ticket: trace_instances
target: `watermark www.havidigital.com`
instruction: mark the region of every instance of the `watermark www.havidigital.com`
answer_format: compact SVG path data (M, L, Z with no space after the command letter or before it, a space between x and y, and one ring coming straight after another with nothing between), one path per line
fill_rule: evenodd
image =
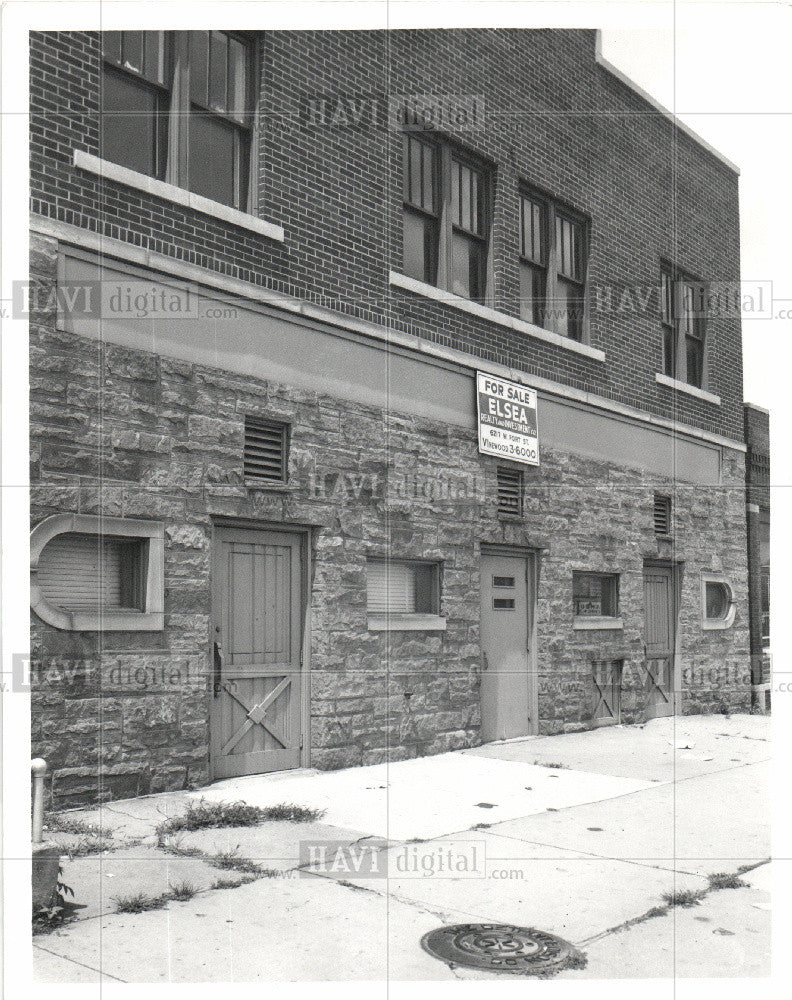
M203 319L226 320L238 318L238 311L235 306L207 298L189 289L163 285L157 281L92 279L76 281L65 280L53 285L30 281L16 281L12 283L12 318L26 318L46 313L93 320L166 320L170 321Z
M369 843L323 839L301 841L299 845L300 871L304 877L318 874L341 878L374 879L448 879L521 878L521 868L509 869L487 861L485 840L477 840L407 843L389 847L386 843L373 840Z
M470 132L482 130L486 125L485 102L482 94L447 94L427 93L404 95L373 93L363 94L333 93L313 94L303 94L299 100L299 117L307 126L344 130L387 130L395 132L426 132L438 129L452 129L458 132Z
M155 663L112 661L107 662L94 658L51 657L39 658L14 653L12 660L10 691L29 694L32 690L56 689L95 689L97 693L104 689L116 693L123 691L134 693L171 688L180 689L198 684L208 675L208 667L201 669L197 660L184 657L171 657Z

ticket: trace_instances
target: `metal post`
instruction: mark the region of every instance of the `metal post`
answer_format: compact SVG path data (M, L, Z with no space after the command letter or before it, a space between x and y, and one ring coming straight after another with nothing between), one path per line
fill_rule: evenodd
M44 794L44 781L47 771L47 765L45 759L37 758L31 761L33 807L32 816L32 842L36 844L41 843L43 838Z

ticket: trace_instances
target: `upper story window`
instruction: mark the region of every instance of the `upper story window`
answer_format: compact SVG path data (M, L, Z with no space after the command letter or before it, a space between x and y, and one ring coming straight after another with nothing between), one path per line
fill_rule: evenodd
M107 159L159 179L165 178L169 114L172 78L170 35L166 32L110 31L103 34L104 66L102 100L102 155Z
M705 285L668 264L661 266L660 313L663 335L663 354L664 374L699 388L704 388L706 326L705 321Z
M542 195L524 191L521 196L520 271L520 315L523 320L578 341L582 341L584 331L588 225L584 218Z
M483 166L447 145L422 137L406 134L403 139L403 269L408 276L445 289L461 297L479 300L485 297L489 228L489 174Z
M230 33L217 31L163 32L124 31L103 33L102 157L245 212L250 210L250 160L252 144L252 81L250 48L242 38Z

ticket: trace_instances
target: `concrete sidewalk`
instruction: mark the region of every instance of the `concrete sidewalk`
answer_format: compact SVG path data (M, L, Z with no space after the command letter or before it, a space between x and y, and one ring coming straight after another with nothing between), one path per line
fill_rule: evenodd
M80 919L34 941L36 976L47 981L183 982L491 978L491 974L452 969L423 952L419 938L444 923L491 921L532 926L567 938L588 954L588 968L560 974L572 978L769 975L769 884L766 865L744 875L745 887L711 891L695 905L636 922L670 893L707 890L709 876L758 864L769 858L768 717L712 716L656 720L642 727L620 727L564 736L527 739L423 759L337 772L294 772L222 782L201 791L118 802L70 816L105 826L111 850L66 862L64 875L85 908ZM265 823L256 827L209 829L181 834L158 847L155 825L197 799L269 805L284 802L327 809L316 824ZM301 840L372 850L378 859L376 872L299 870ZM136 914L114 913L113 897L139 891L155 895L186 880L198 891L191 900ZM479 868L475 876L428 873L439 857L476 845ZM267 877L216 868L218 854L260 865ZM409 854L423 874L404 876L399 861Z

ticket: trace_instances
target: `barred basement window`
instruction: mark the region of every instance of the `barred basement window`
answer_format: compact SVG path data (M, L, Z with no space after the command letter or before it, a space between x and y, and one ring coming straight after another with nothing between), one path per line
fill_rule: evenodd
M655 534L661 536L667 536L671 535L672 527L672 502L670 497L659 494L655 494L654 499L654 508L653 513Z
M46 518L33 529L30 540L31 562L31 607L42 620L56 628L72 631L160 631L164 625L164 529L161 523L132 519L73 514L61 514Z
M252 417L245 417L244 463L244 478L247 483L261 483L286 482L288 463L288 424Z
M113 537L68 532L57 536L44 547L38 562L38 582L41 594L45 600L68 611L112 611L124 610L143 611L142 568L144 556L144 544L140 539Z
M618 616L618 574L593 573L585 572L573 572L573 610L575 616L614 617Z
M497 469L497 489L498 513L516 516L522 516L523 510L523 471L500 466Z
M367 561L367 610L369 614L394 614L398 615L421 614L435 615L439 613L439 566L435 563L371 559Z

